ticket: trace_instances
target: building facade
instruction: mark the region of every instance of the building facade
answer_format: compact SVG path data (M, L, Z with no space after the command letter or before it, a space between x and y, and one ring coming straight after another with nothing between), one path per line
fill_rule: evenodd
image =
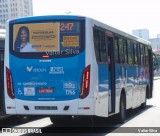
M160 55L160 34L157 35L157 38L150 38L149 35L149 30L147 29L135 29L137 30L132 30L132 34L136 36L144 39L150 42L151 42L152 48L154 52L159 52Z
M149 30L147 29L135 29L137 30L132 30L132 34L136 36L146 40L149 41Z
M32 0L0 0L0 29L5 28L5 23L8 19L12 19L20 17L28 16L32 16L33 14L33 7Z
M151 43L153 51L158 53L159 55L160 53L160 35L158 33L157 38L153 38L149 40Z

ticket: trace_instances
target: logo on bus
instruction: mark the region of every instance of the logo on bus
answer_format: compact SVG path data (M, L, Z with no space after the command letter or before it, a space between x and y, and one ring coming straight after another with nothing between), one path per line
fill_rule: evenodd
M29 67L28 65L26 68L26 70L29 72L31 72L33 68L33 66Z
M33 66L29 66L31 67L27 66L26 69L28 72L34 72L39 73L48 71L44 68L33 68Z
M50 74L64 74L64 70L63 67L50 67L49 75Z

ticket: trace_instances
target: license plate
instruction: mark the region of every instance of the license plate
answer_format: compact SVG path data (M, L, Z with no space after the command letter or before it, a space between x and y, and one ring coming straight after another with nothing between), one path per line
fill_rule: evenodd
M40 88L39 91L40 94L48 94L53 93L53 90L55 89L51 88Z

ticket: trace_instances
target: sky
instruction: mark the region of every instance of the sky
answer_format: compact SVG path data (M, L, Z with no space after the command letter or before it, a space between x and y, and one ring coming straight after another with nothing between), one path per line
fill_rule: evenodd
M67 14L74 15L80 15L90 17L102 22L111 26L119 29L128 33L132 34L132 30L137 29L147 29L149 30L150 38L156 38L158 33L159 35L160 33L160 7L159 0L33 0L33 15L37 16L42 15L69 15Z

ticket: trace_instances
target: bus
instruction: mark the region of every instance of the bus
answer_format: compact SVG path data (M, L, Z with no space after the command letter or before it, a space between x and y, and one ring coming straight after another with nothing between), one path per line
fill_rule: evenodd
M55 123L72 120L73 117L103 117L105 118L114 115L116 115L118 122L123 123L126 117L126 111L129 109L133 109L138 107L145 108L147 99L152 98L153 86L153 61L151 44L147 41L131 35L103 23L90 18L89 17L77 16L49 15L51 16L37 16L20 18L8 21L7 26L5 48L5 64L4 62L5 77L4 89L5 95L5 109L7 114L12 115L42 115L50 117L51 121Z
M5 38L5 30L4 29L0 29L0 118L2 118L6 117L5 114L4 97L4 52Z
M12 116L6 114L5 109L4 90L4 55L5 39L6 33L5 29L0 29L0 119L2 119L7 118ZM22 116L15 116L16 118L14 119L18 118L17 120L21 121L21 123L27 123L25 122L29 121L29 117L24 115Z

